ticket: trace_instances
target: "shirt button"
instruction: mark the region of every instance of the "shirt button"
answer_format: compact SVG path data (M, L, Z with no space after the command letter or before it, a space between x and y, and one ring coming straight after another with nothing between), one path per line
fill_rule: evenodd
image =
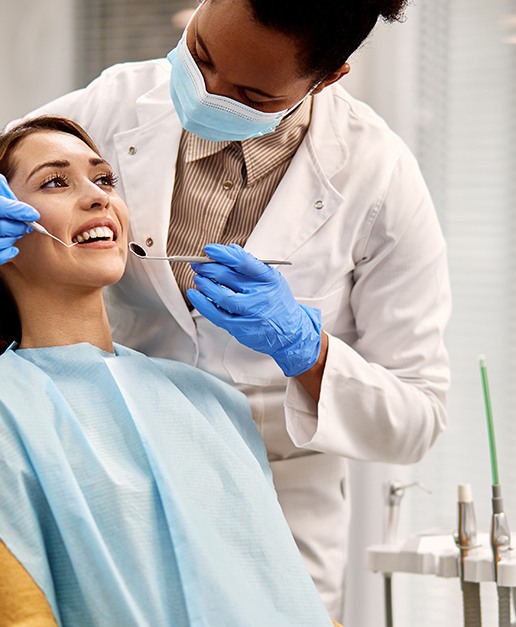
M321 200L317 200L314 205L317 210L321 210L324 206L324 202Z
M146 246L151 247L153 246L153 239L150 237L146 239Z
M223 182L223 189L227 191L228 190L232 189L233 185L233 183L231 180L227 180Z
M130 146L128 149L128 153L131 155L132 155L136 154L137 150L138 149L134 146Z

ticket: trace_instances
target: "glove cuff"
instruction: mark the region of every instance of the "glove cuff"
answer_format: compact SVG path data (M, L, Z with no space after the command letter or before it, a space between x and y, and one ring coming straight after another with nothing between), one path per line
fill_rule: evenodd
M300 304L299 307L304 311L303 322L299 330L297 338L295 342L271 355L286 376L291 377L297 376L310 369L316 362L320 354L322 322L320 310Z

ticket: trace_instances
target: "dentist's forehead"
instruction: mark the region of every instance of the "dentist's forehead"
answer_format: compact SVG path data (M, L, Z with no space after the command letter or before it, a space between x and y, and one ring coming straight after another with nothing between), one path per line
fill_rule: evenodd
M188 33L192 40L198 35L206 45L218 72L228 81L238 85L245 85L256 82L265 85L267 93L283 94L283 88L301 77L298 44L293 38L279 31L263 25L254 19L251 6L241 0L224 0L217 2L205 2L197 10L188 29Z

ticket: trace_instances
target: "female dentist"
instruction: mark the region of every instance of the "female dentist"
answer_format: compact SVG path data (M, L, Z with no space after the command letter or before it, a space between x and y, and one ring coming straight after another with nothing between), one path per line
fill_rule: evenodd
M406 0L325 0L321 3L295 0L203 0L178 45L165 59L110 67L88 87L63 97L30 114L53 113L73 118L86 128L120 177L119 189L129 207L131 238L149 249L151 255L206 253L218 263L194 267L130 258L124 279L108 291L107 304L115 340L153 356L163 356L194 364L245 391L266 444L281 505L311 574L332 616L341 617L350 505L347 485L346 458L409 464L421 459L445 427L449 367L443 336L450 309L446 248L429 194L416 163L406 146L370 108L353 98L336 82L349 72L348 58L369 34L380 16L387 20L399 19ZM21 203L0 198L0 262L16 253L14 242L28 230L22 220L35 220L35 212ZM257 261L255 257L291 260L278 271Z

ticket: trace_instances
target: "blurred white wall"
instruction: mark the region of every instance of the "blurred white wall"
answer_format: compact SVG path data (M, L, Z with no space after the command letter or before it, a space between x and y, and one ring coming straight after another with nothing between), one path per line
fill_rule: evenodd
M414 110L416 99L416 78L418 59L416 53L419 35L419 7L412 3L406 10L406 22L400 23L386 24L380 20L369 38L350 58L351 71L342 81L343 86L356 97L368 103L386 120L390 127L402 137L413 151L416 146L416 130L414 122Z
M4 126L7 122L75 88L73 77L75 59L74 40L74 25L73 20L75 0L0 0L0 13L2 21L2 33L0 40L0 127Z
M384 118L392 129L402 137L413 151L416 147L416 126L414 122L414 111L416 99L416 86L417 58L414 53L419 33L417 7L411 5L406 12L407 22L390 24L378 23L371 36L350 59L351 71L342 81L342 85L356 97L366 102ZM350 473L353 503L349 573L346 594L345 624L354 627L380 627L384 624L383 579L379 574L367 572L365 558L367 545L382 543L384 506L383 484L390 479L410 482L407 469L396 466L350 462ZM404 534L404 507L400 524L400 532ZM406 499L412 499L408 492Z

